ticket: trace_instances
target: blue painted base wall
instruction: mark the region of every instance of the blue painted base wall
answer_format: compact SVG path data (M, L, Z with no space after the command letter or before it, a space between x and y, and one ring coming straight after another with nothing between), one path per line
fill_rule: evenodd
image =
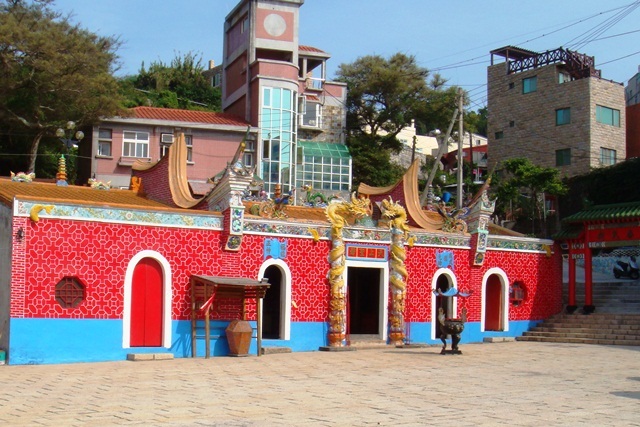
M461 343L472 343L483 342L484 337L515 337L522 336L524 332L538 325L542 320L535 321L509 321L509 331L489 331L481 332L481 326L480 322L469 322L465 324L465 328L461 335ZM442 342L438 339L431 339L431 322L412 322L409 326L409 339L412 344L441 344Z
M192 357L190 321L172 321L171 348L157 347L142 347L122 348L123 324L122 320L68 319L15 319L10 320L9 348L7 354L7 362L14 365L21 364L43 364L109 361L125 360L128 353L171 353L177 358ZM293 322L291 326L291 340L277 340L263 339L263 347L287 347L294 351L316 351L320 346L326 346L327 324L323 322ZM520 321L509 323L509 332L480 332L480 323L466 323L461 343L482 342L484 337L515 337L539 323L539 321ZM211 356L226 356L229 351L224 331L229 322L212 322L211 335ZM431 323L410 323L410 343L422 343L435 344L441 341L431 339ZM197 357L205 357L205 341L203 336L196 340ZM257 343L254 337L249 352L252 356L256 354ZM204 335L203 328L199 328L198 335Z

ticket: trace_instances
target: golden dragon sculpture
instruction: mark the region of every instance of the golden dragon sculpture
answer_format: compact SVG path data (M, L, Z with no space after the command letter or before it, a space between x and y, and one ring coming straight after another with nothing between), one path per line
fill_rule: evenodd
M389 198L389 200L383 199L382 204L383 216L389 219L389 223L392 239L390 250L390 275L391 309L389 315L390 330L389 335L390 340L397 345L403 344L405 337L405 323L404 319L406 288L406 281L408 274L405 264L406 255L405 242L408 236L409 229L407 225L407 214L405 208L398 203Z
M330 288L329 321L328 341L330 346L338 347L342 346L346 337L346 298L343 275L345 268L345 247L343 237L343 228L348 225L347 218L354 218L363 217L371 213L370 200L366 198L357 198L354 192L350 202L345 201L330 203L324 212L331 223L331 234L332 248L329 254L328 259L330 266L328 277Z

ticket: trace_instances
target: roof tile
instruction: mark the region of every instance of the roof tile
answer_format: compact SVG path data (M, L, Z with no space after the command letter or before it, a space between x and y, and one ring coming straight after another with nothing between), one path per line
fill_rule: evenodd
M201 123L236 126L249 126L248 122L237 116L226 113L176 109L139 106L131 109L132 113L132 117L145 119L166 120L196 123Z
M563 223L576 223L585 222L608 221L619 220L640 219L640 202L631 202L626 203L603 205L595 205L563 219Z
M104 190L95 189L85 186L59 186L54 183L32 183L14 182L6 178L0 180L0 203L11 206L14 198L26 198L64 202L95 205L99 204L112 206L116 205L144 209L170 209L168 206L145 198L132 191L116 189Z

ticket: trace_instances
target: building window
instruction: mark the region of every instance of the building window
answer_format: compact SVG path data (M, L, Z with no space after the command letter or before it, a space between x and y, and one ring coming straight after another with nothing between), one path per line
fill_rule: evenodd
M301 119L301 124L302 126L318 128L320 127L321 111L321 105L317 102L307 101L304 113L300 115Z
M112 145L112 129L99 128L98 147L97 156L111 157L112 153L111 147Z
M187 147L187 162L189 163L193 163L193 142L192 135L184 135L186 147Z
M262 151L262 160L260 164L260 175L264 181L264 189L269 193L273 192L276 184L280 184L283 193L290 191L295 184L295 154L298 124L298 96L297 92L282 88L266 87L262 91L262 99L260 115L261 138L263 142Z
M243 162L244 166L250 167L254 166L255 162L256 141L246 141L245 146L243 158Z
M65 277L55 285L55 299L62 308L76 308L85 298L85 287L76 277Z
M173 144L174 140L174 135L167 133L162 133L160 140L160 158L164 157L168 152L169 147ZM192 157L192 152L193 148L192 143L192 135L184 135L185 141L187 148L187 162L193 162Z
M620 127L620 111L615 109L610 108L598 105L596 107L596 118L597 122L613 126Z
M244 34L249 28L249 18L247 17L245 17L242 22L241 27L241 34Z
M169 147L172 145L173 141L173 134L167 133L162 133L160 137L160 158L164 157L168 152Z
M518 281L513 283L510 287L509 291L511 304L515 306L519 306L526 298L527 293L526 288L523 282Z
M533 77L523 79L522 82L522 93L524 94L532 92L535 92L537 89L537 76L533 76Z
M562 125L569 124L570 122L570 108L565 108L561 109L557 109L556 112L556 125Z
M503 139L504 137L503 131L497 131L499 132L495 132L495 137L496 141L498 139Z
M616 150L604 148L601 148L601 152L600 159L602 165L612 165L616 164L616 160L617 154Z
M564 72L559 72L558 75L558 83L562 84L567 82L571 81L571 77L568 73Z
M149 132L124 131L123 134L123 156L126 157L149 158Z
M307 185L318 191L341 191L348 192L351 186L351 157L348 150L345 145L339 144L305 141L299 142L297 157L297 163L296 186L301 187Z
M515 122L514 121L510 121L509 124L510 127L514 127L515 126Z
M568 148L564 149L556 150L556 166L566 166L571 164L571 148Z
M515 83L514 82L510 82L508 86L509 89L514 89L515 85Z

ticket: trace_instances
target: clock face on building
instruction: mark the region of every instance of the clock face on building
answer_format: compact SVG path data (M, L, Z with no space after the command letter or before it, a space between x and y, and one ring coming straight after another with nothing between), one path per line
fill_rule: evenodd
M280 15L272 13L265 17L263 25L266 32L273 37L278 37L282 35L286 31L287 25L285 19Z

